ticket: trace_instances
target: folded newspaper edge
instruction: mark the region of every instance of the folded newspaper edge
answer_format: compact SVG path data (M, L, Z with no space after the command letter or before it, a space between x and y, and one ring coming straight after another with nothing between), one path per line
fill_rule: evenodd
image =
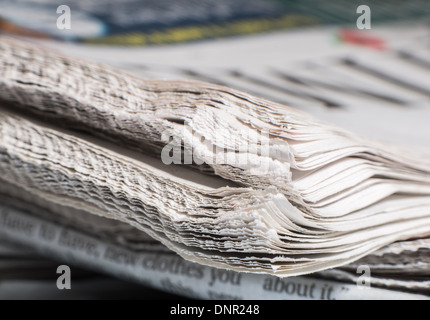
M342 129L324 124L299 111L225 87L197 82L153 81L138 79L111 68L46 51L21 42L1 39L0 46L0 160L1 179L34 197L126 223L144 232L188 260L211 266L240 271L288 276L301 275L348 264L396 241L419 237L426 238L430 233L430 163L425 153L409 151L362 138Z

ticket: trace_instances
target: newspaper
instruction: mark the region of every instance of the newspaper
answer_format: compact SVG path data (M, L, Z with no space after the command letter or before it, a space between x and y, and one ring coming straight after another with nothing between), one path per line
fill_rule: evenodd
M429 81L428 38L428 27L411 25L385 28L376 27L376 33L381 35L386 44L386 50L376 51L353 46L328 44L329 33L334 35L337 30L319 29L302 30L291 33L282 32L239 39L178 46L168 48L156 47L141 49L95 47L79 45L44 42L37 45L108 64L140 77L157 79L194 80L221 84L309 112L315 117L348 129L364 137L409 145L404 149L395 146L396 162L398 153L408 154L413 162L428 158L424 149L411 151L410 145L428 146L430 133L427 121L429 115L429 96L423 84ZM428 242L425 232L419 240L399 241L378 250L372 248L367 256L348 264L342 263L339 268L326 270L313 275L326 279L335 279L355 285L361 276L356 271L363 265L370 267L372 274L372 287L377 286L428 294ZM117 224L117 220L100 220L79 207L64 207L11 183L2 182L3 203L53 222L93 234L103 243L113 243L127 249L164 254L170 250L151 237L127 224ZM141 148L140 143L118 139L117 132L110 135L79 122L68 121L63 125L64 116L49 118L45 111L40 113L44 121L38 122L27 114L29 110L27 104L24 109L28 120L32 123L81 138L141 162L147 163L186 181L192 180L202 187L202 180L212 188L227 186L243 188L243 182L194 176L196 164L191 164L191 170L174 169L161 166L147 157L141 155L155 149L155 159L160 159L159 151L165 144ZM319 202L325 195L320 189L335 193L344 184L363 183L363 171L365 177L378 176L379 172L355 159L347 159L336 171L329 167L314 176L316 181L338 176L338 180L312 185L312 179L292 167L292 180L304 190L310 190L304 195L312 202ZM379 202L382 214L385 207L396 208L398 217L413 215L426 208L426 195L402 198L402 191L401 196L395 195ZM375 182L362 186L374 197L385 197ZM408 179L409 174L390 167L388 175ZM170 125L181 124L183 119L168 114ZM214 169L206 165L197 165L201 173L212 173ZM353 189L359 200L370 196ZM344 209L352 202L347 201L333 210ZM57 124L81 131L59 129ZM17 99L27 99L28 95L18 93ZM82 129L91 131L91 136L82 134ZM8 113L18 111L6 105ZM362 214L372 220L371 211ZM117 143L106 146L106 139ZM377 145L386 151L392 147ZM375 158L370 158L368 164L374 164ZM281 281L289 281L297 278L286 278ZM100 139L95 141L93 135L98 135ZM218 293L230 292L225 288ZM79 85L76 97L81 94ZM118 151L118 144L125 147ZM21 112L17 117L25 119ZM428 183L420 177L422 184ZM183 140L183 132L178 136ZM256 174L250 170L246 174Z
M286 277L311 273L346 265L396 241L429 236L430 231L429 200L430 164L427 151L408 149L375 141L322 122L303 112L226 87L202 82L152 81L135 78L115 69L55 53L21 42L2 39L0 43L1 67L0 97L2 101L0 131L1 180L14 187L4 189L6 197L40 203L42 208L60 204L67 209L51 210L52 220L59 216L70 217L69 207L82 211L84 216L99 216L123 222L158 241L187 260L214 267Z
M83 234L78 231L47 221L10 207L2 206L0 210L0 225L1 237L36 249L46 255L47 253L66 263L70 263L84 265L95 270L104 272L152 287L191 298L227 300L256 299L292 299L320 300L353 299L428 299L428 297L421 295L344 283L313 277L296 277L284 279L273 276L243 273L209 267L187 261L172 253L166 253L142 251L135 251Z
M316 28L251 36L247 37L163 47L129 48L125 47L87 46L65 43L37 42L48 49L110 65L142 78L151 79L201 81L220 84L308 112L316 118L354 132L362 136L403 145L425 147L429 145L430 130L426 121L430 117L428 93L419 88L429 81L429 65L428 50L430 39L427 23L409 23L398 25L379 25L364 33L376 37L385 43L385 50L376 50L348 43L334 42L339 33L339 28ZM359 67L345 61L360 61Z

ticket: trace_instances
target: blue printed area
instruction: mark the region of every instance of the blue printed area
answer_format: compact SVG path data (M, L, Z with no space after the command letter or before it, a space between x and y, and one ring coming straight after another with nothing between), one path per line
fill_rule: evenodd
M37 1L33 0L2 0L0 4L0 18L25 28L42 32L48 35L65 39L80 40L102 38L108 36L138 34L147 35L155 32L199 26L224 26L227 30L219 33L219 36L265 31L272 29L292 28L312 24L340 24L354 26L357 16L356 8L360 5L368 5L372 11L372 23L396 21L400 19L430 19L430 1L424 0L374 0L370 1L362 0L338 0L326 1L304 0L124 0L110 0L90 1L84 0L64 1L60 3L71 8L72 28L68 30L58 30L57 21L60 15L56 12L59 2L54 0ZM225 25L235 21L244 21L248 23L260 23L254 27ZM206 31L202 30L202 38L218 35ZM291 22L285 20L288 15L301 17ZM194 38L186 35L181 38L186 41ZM270 23L270 19L280 19L279 22Z

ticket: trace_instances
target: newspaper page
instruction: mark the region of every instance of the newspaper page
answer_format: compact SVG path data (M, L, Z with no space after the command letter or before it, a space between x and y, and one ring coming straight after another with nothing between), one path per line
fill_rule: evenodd
M349 284L306 276L283 279L278 277L237 272L209 267L186 261L174 254L164 253L137 253L122 247L105 242L73 230L43 220L12 208L0 207L0 227L2 238L10 240L36 249L43 254L53 256L66 263L84 265L95 270L138 282L145 285L192 298L209 299L282 299L330 300L341 299L428 299L428 297L404 292L380 289L362 285Z

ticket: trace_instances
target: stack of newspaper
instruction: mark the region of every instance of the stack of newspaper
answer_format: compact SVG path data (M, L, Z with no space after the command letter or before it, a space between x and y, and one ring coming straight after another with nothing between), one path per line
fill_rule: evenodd
M50 51L39 46L3 38L0 42L0 149L1 195L0 224L1 236L59 258L192 297L221 298L299 297L324 299L364 297L408 297L403 293L373 288L369 291L358 291L354 283L360 276L359 269L371 271L372 285L428 294L430 215L430 152L424 148L400 146L379 142L318 120L307 113L224 86L193 81L145 80L112 68ZM308 274L318 278L297 278L292 276ZM185 279L195 279L193 287L186 285Z

